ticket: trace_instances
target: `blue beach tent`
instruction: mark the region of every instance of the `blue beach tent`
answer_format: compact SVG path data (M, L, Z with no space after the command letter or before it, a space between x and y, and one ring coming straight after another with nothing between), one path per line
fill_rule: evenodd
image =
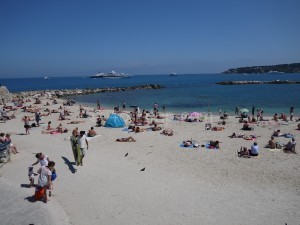
M119 115L115 114L111 114L109 118L107 120L105 124L105 127L113 127L111 128L123 127L125 126L125 122L124 121Z

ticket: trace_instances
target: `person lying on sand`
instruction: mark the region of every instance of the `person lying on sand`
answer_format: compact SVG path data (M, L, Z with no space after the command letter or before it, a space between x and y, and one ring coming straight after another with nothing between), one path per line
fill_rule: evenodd
M160 133L165 135L168 136L173 136L173 130L169 129L165 129Z
M145 131L145 129L143 128L141 128L137 126L135 126L133 130L135 133L139 133Z
M162 122L157 122L153 120L152 121L149 125L152 126L150 125L154 125L157 124L155 125L162 124L164 123Z
M118 142L136 142L136 140L131 136L127 138L119 138L115 140Z
M209 144L210 147L213 148L219 149L220 147L220 143L217 139L217 141L210 141Z
M244 134L238 134L234 133L230 136L228 137L233 138L243 138L244 136Z
M215 126L211 128L211 130L216 131L222 131L226 128L222 127L219 127Z
M191 140L185 140L187 141L183 141L183 143L182 143L184 147L189 147L193 145L193 141Z
M68 124L75 124L84 123L86 121L72 121L70 122L66 123Z

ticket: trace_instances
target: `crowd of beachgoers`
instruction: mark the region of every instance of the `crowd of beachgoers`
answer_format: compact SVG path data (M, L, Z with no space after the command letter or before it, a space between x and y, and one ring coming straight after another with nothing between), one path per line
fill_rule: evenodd
M177 149L205 149L220 152L235 152L230 157L255 159L262 159L261 152L265 158L269 156L265 152L267 148L272 153L294 153L285 155L292 157L297 153L296 146L296 139L300 129L300 119L294 116L294 107L289 108L289 116L285 113L275 113L273 117L264 117L262 109L250 112L243 108L236 107L235 115L229 115L225 112L220 112L216 115L193 112L186 115L168 113L165 105L161 106L154 102L151 111L141 109L137 106L127 107L125 101L121 102L122 107L117 106L113 109L102 109L99 101L94 108L78 104L72 99L62 99L42 93L31 96L22 97L16 96L8 101L3 99L0 103L1 117L0 133L1 159L4 163L8 157L12 161L22 160L23 165L27 163L28 173L28 187L35 187L32 198L37 201L48 202L54 189L53 183L65 182L61 179L56 180L57 174L62 177L64 173L56 172L57 167L64 167L59 160L59 152L47 151L49 143L45 143L46 148L41 147L45 140L63 139L69 141L62 143L65 149L69 149L69 159L64 162L76 172L82 168L90 166L91 160L87 156L92 153L89 149L101 149L105 146L112 151L114 150L113 143L126 142L132 142L131 147L125 146L125 157L130 157L133 144L143 149L144 144L154 145L159 138L156 134L162 137L167 136L164 140L171 138L167 141L159 140L157 148ZM104 127L112 114L117 114L125 125L118 129L110 129ZM32 154L36 155L30 161L21 156L18 160L19 155ZM14 164L8 163L4 168L15 170ZM152 137L142 137L137 133L151 133ZM147 171L146 167L142 165L139 171ZM39 165L35 172L34 165ZM51 139L46 137L51 135ZM29 151L27 146L31 146Z

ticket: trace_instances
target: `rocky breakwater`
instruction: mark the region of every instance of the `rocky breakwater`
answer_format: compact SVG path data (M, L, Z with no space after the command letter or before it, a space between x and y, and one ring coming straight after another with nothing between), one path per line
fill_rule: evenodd
M7 86L0 86L0 100L2 101L3 98L5 101L5 102L12 99L12 95L6 87Z
M275 80L273 81L228 81L218 82L215 84L224 85L240 85L257 84L300 84L300 81L296 81L282 80L283 81L279 80Z
M156 84L149 84L147 85L142 85L126 87L120 87L100 88L95 88L75 89L68 89L56 90L30 91L18 93L19 94L24 97L34 96L38 97L39 96L48 95L62 97L76 95L86 95L99 93L110 92L114 92L127 91L143 89L160 89L165 88L164 86Z

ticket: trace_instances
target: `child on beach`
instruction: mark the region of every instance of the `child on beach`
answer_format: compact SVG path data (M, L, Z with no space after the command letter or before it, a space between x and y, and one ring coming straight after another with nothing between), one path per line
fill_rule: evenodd
M39 174L38 183L38 187L42 188L44 191L44 196L43 194L44 200L44 201L46 204L49 200L47 194L47 189L51 190L53 188L52 183L51 177L52 173L51 170L55 168L54 167L55 163L52 161L51 160L48 164L48 166L41 166L41 168L36 172Z
M29 166L28 169L28 175L30 183L30 186L33 186L34 184L34 179L33 166Z

